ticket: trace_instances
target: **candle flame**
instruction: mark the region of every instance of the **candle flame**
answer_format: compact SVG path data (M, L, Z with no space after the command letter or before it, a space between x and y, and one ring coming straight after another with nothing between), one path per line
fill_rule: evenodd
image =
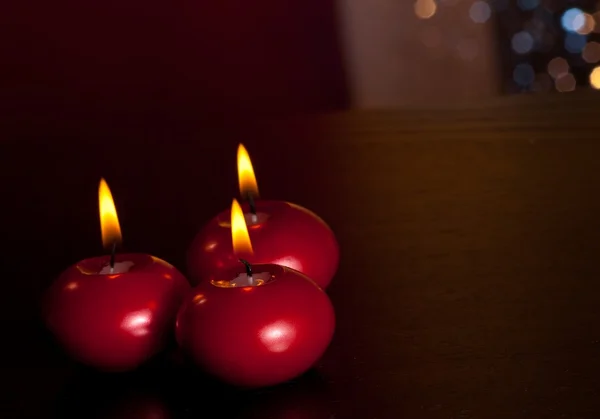
M237 154L238 177L240 193L242 198L246 198L249 194L254 198L259 198L259 193L257 183L251 161L247 151L243 144L239 144Z
M243 211L240 205L236 199L233 199L231 210L231 225L233 248L235 255L246 254L253 254L253 250L248 231Z
M110 249L115 243L120 244L122 239L120 226L111 192L105 180L102 178L100 181L98 193L101 230L103 246L107 249Z

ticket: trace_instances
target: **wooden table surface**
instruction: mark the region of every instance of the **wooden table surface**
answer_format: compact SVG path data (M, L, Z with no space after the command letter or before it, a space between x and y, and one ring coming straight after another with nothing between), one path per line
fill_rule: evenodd
M35 417L178 418L220 417L305 419L357 418L366 419L429 418L598 418L600 410L600 95L584 92L576 94L503 98L489 103L443 109L348 112L324 116L278 118L269 122L248 118L199 119L158 114L49 114L44 117L3 117L0 169L2 188L2 334L3 418ZM263 198L286 199L313 209L331 225L340 242L342 255L340 268L329 290L339 322L333 344L315 370L295 382L259 392L241 393L206 380L194 370L173 362L171 351L137 373L117 376L98 375L73 364L51 343L37 319L39 297L56 275L70 263L101 252L96 200L97 182L102 175L108 180L118 207L126 249L156 254L182 268L185 249L200 226L229 203L236 190L235 147L242 141L251 152Z

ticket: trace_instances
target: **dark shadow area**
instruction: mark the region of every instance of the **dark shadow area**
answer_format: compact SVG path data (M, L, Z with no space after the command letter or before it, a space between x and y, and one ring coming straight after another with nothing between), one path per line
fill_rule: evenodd
M257 390L240 390L223 385L202 374L189 365L181 364L174 366L172 359L161 359L135 373L116 375L101 374L81 368L75 372L68 384L61 390L52 407L53 418L86 417L92 419L110 419L225 418L254 419L262 418L329 419L332 413L331 398L326 384L316 371L311 371L296 380L276 387Z

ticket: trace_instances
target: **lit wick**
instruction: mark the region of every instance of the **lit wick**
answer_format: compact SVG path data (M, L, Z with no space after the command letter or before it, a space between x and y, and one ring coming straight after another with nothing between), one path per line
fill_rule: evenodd
M117 245L116 241L114 241L111 249L110 260L109 265L110 263L110 274L113 274L114 272L115 259L116 251L116 245Z
M245 265L246 273L250 284L253 284L253 279L252 275L253 275L252 271L252 267L249 262L243 259L239 259L239 261Z
M252 223L256 223L258 220L255 203L253 195L249 192L247 195L247 199L250 209L250 211L252 215Z

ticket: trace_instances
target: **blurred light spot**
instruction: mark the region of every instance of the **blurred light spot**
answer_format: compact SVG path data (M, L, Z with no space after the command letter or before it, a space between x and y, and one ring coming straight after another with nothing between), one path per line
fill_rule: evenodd
M562 92L570 92L576 89L576 82L575 78L572 73L568 73L560 76L555 80L555 87L557 91Z
M523 63L516 66L513 72L513 79L515 83L522 87L526 87L531 85L535 78L535 73L531 65Z
M491 9L488 3L484 1L479 0L472 4L469 13L471 19L476 23L484 23L490 18L491 14Z
M583 23L579 29L578 28L576 32L582 35L587 35L593 32L595 28L596 24L595 20L593 16L587 13L583 13Z
M575 33L568 33L565 38L564 45L566 50L571 53L581 53L585 46L587 42L586 36Z
M472 39L465 39L458 42L457 47L456 47L459 55L463 60L468 61L473 61L477 56L479 51L478 44L476 40Z
M436 12L437 6L434 0L417 0L414 6L415 13L418 17L422 19L426 19L432 17Z
M518 0L518 7L522 10L532 10L539 6L540 3L539 0Z
M440 30L434 26L426 28L422 31L421 36L421 40L424 45L429 48L434 48L440 46L442 38Z
M527 54L533 49L534 45L534 39L530 33L525 31L521 31L513 35L511 43L512 43L512 47L515 52L519 54Z
M561 57L554 57L548 64L547 69L549 74L555 79L563 75L568 73L570 68L567 60Z
M589 63L595 63L600 61L600 43L596 42L589 42L585 47L582 53L582 56L585 61Z
M594 89L600 89L600 66L596 66L592 71L589 76L590 84Z
M79 285L76 281L72 281L65 285L65 289L71 291L76 289L80 286Z
M192 302L197 305L200 305L205 303L206 301L206 299L204 295L200 293L198 294L197 294L193 297Z
M562 16L561 21L562 27L567 31L572 32L576 32L580 30L585 24L585 15L583 11L577 8L571 8L566 11Z
M214 250L217 246L218 243L215 241L209 241L209 242L205 244L204 249L205 251L210 252Z
M545 73L541 73L536 75L536 78L533 84L532 89L533 91L538 92L546 92L548 91L552 88L553 84L552 78L547 74Z

